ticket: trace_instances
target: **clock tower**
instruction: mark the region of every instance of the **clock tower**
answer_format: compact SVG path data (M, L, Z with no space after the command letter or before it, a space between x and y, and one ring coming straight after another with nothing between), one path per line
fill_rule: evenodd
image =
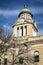
M28 5L24 5L24 7L21 11L18 16L18 18L13 26L13 37L11 38L10 39L7 43L4 43L3 39L2 41L0 40L1 41L0 44L0 65L43 65L43 36L37 36L38 29L37 28L35 20L33 20L33 16L29 9L28 10Z
M24 5L24 7L21 11L18 16L18 19L17 20L13 26L13 35L14 37L27 36L37 36L38 29L37 28L35 20L33 20L33 16L29 9L28 10L28 5Z

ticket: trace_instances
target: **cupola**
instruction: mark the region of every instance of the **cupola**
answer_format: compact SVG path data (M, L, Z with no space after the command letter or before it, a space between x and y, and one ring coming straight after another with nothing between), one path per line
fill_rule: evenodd
M18 16L20 17L20 15L24 13L28 13L29 14L33 17L32 13L31 12L28 7L29 6L25 4L23 9L21 11Z

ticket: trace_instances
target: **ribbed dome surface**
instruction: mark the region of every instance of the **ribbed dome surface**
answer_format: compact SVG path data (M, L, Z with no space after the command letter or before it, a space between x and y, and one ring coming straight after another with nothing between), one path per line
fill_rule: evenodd
M32 15L29 9L28 10L28 5L24 5L24 7L19 14L19 16L23 13L28 13Z

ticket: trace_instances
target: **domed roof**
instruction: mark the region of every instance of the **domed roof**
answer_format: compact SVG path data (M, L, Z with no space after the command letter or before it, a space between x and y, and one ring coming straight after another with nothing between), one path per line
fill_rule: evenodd
M33 17L29 9L28 10L28 5L24 5L24 10L23 8L19 14L19 18L22 13L27 13L31 14L32 18Z

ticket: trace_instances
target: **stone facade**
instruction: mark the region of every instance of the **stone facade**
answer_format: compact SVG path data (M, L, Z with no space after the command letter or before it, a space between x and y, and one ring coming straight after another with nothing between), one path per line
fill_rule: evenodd
M30 11L30 9L29 11L26 5L25 5L23 10L21 11L17 20L13 26L13 36L12 34L13 37L9 42L3 45L3 47L4 47L2 52L0 52L0 65L43 65L43 36L37 36L38 29L37 28L36 23L33 19L33 17Z

